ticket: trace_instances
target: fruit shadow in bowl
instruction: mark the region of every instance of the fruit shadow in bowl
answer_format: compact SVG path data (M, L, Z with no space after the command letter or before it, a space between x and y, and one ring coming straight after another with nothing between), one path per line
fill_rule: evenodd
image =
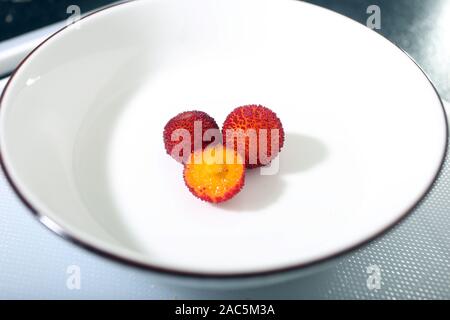
M328 154L328 150L325 144L317 138L306 135L287 132L285 140L285 144L276 160L279 164L279 169L276 173L266 175L262 174L262 168L251 169L247 170L245 180L245 187L236 197L226 202L214 205L223 209L233 211L257 211L266 208L276 201L283 193L286 183L282 176L298 174L312 169L325 160Z

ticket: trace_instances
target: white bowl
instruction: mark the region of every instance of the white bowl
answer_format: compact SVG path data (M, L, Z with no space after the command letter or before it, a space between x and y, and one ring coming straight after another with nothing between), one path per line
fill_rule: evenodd
M385 231L412 209L431 186L444 157L447 135L446 121L441 102L429 80L407 55L378 34L342 16L309 4L294 1L212 0L167 0L163 1L133 1L102 10L60 31L45 41L26 58L11 78L1 100L0 126L0 146L3 168L17 193L44 224L57 233L100 254L171 277L190 281L200 278L217 284L236 279L262 284L261 278L279 281L288 271L297 276L358 247ZM248 171L244 190L230 201L219 205L212 205L194 198L183 183L181 166L165 153L161 132L168 119L187 108L205 110L221 124L233 107L252 103L263 104L277 112L287 133L285 145L279 157L280 170L275 175L261 175L259 170Z

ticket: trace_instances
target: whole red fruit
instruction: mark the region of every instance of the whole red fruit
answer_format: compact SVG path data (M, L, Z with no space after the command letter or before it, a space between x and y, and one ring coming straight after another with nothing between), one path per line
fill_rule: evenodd
M164 128L163 136L166 152L179 162L184 163L189 157L194 150L200 148L205 149L212 141L203 141L204 134L209 129L220 130L215 120L205 112L194 110L192 111L187 111L180 113L168 121ZM186 150L180 148L184 138L187 138L176 134L179 130L177 129L182 129L186 130L185 133L188 133L190 141L190 149ZM201 124L201 128L196 134L195 130L195 126Z
M245 150L240 149L245 153L245 163L247 168L255 168L269 164L278 154L283 146L284 142L284 132L281 121L273 111L261 105L245 105L235 109L227 116L222 129L223 141L228 148L233 148L238 152L238 140L242 138L241 142L245 141Z

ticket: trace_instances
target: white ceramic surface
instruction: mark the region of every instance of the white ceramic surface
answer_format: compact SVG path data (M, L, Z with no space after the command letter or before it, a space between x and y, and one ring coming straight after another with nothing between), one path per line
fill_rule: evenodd
M430 187L443 159L447 134L445 118L439 98L423 73L402 51L374 32L346 18L309 4L286 0L255 1L251 0L184 0L142 1L124 4L99 12L56 34L30 55L14 75L5 92L0 109L0 148L5 169L16 188L48 226L92 248L141 265L183 273L207 275L244 275L308 265L351 249L385 230L408 212ZM182 167L165 154L161 131L169 118L187 108L207 111L221 124L232 107L251 103L264 104L278 113L287 134L285 146L280 156L280 171L276 175L260 176L258 169L247 173L244 191L226 204L212 205L195 199L183 184Z

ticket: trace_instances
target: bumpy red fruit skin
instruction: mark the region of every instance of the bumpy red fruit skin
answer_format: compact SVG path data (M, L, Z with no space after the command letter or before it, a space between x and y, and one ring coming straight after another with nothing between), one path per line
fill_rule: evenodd
M184 163L189 156L195 149L195 144L194 139L202 139L205 132L209 129L215 129L220 130L215 120L205 112L196 110L192 111L187 111L180 113L174 117L170 119L164 127L163 136L166 152L179 162ZM177 129L185 129L189 131L191 138L191 149L188 155L184 155L182 151L180 154L175 157L172 153L173 148L183 139L181 139L178 141L172 141L172 132ZM195 121L201 121L202 125L202 137L194 137L194 125ZM201 141L201 145L203 149L212 142L210 141Z
M267 163L262 163L261 159L259 156L260 152L259 129L267 129L267 144L266 151L269 162L277 156L283 146L285 137L284 130L281 121L273 111L268 108L261 105L245 105L236 108L228 115L223 125L222 130L223 140L227 147L233 148L237 150L236 140L227 141L226 132L230 129L234 130L241 129L245 131L248 129L254 129L257 134L257 143L256 147L257 153L257 159L256 163L250 163L249 148L250 139L246 139L245 144L245 161L246 167L250 169L259 167L269 164ZM279 148L272 153L272 144L271 129L278 129L279 134L278 141Z

